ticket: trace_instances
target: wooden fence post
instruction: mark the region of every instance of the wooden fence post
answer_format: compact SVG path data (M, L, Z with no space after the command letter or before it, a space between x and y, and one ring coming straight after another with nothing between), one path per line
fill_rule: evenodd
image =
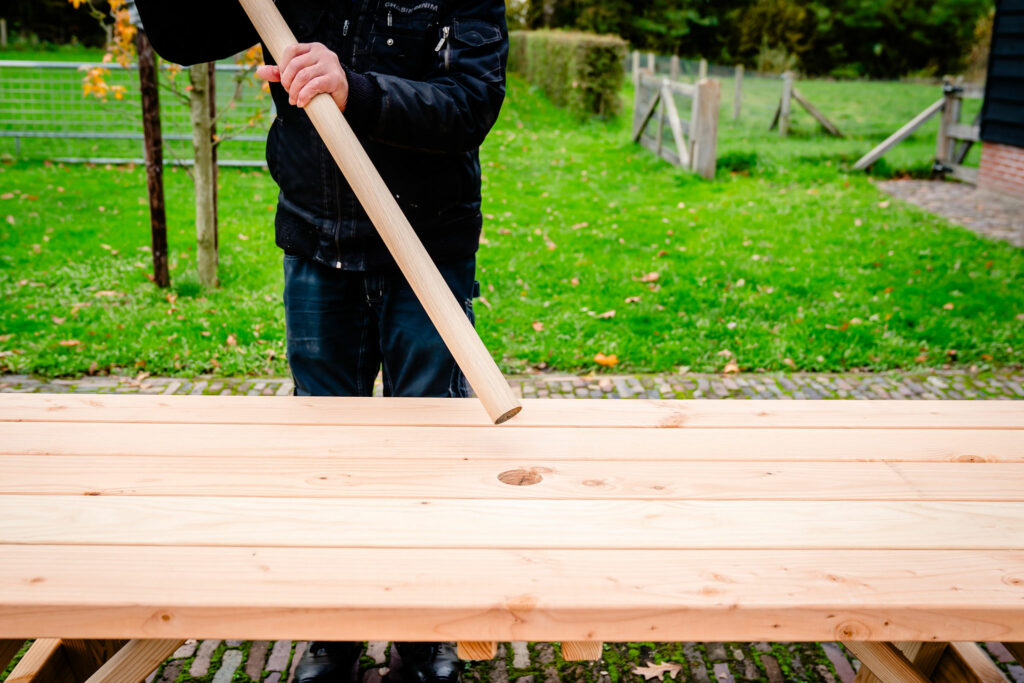
M678 80L680 76L680 60L678 55L672 55L670 63L670 78L673 80Z
M641 56L639 51L635 50L632 53L632 67L631 72L633 81L634 89L639 90L639 79L641 68Z
M787 70L783 75L783 84L779 115L779 134L782 138L787 136L790 122L791 105L791 101L793 86L793 72Z
M7 23L5 18L0 18L0 48L6 49L8 45Z
M735 66L734 85L733 113L732 117L734 121L739 120L741 111L742 84L744 73L744 66L742 64Z
M944 103L937 136L936 157L935 163L936 167L949 167L953 162L955 140L949 136L949 127L959 122L961 102L960 97L960 88L946 79L943 85Z
M707 77L708 68L708 64L707 60L702 58L699 63L697 81L701 80Z
M652 52L647 53L647 69L651 75L656 75L656 55Z
M697 92L694 102L694 116L691 123L692 127L691 138L693 142L692 169L707 180L714 179L716 168L717 136L718 119L720 103L720 84L718 80L704 78L697 83Z

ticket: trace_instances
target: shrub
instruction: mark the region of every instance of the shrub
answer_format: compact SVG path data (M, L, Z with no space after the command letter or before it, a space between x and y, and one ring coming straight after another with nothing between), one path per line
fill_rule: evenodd
M618 37L576 32L546 31L513 31L510 36L509 70L523 76L526 80L542 89L552 102L582 118L593 115L606 118L616 116L620 108L620 93L625 73L624 65L628 48L626 43Z

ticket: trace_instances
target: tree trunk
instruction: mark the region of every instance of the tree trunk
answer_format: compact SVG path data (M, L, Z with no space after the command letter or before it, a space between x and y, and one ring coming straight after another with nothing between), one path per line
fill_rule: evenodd
M142 105L145 154L151 226L151 234L154 283L159 287L168 287L170 283L168 267L168 254L164 197L162 175L163 168L162 151L162 138L158 87L154 52L146 34L140 30L136 37Z
M209 62L209 105L211 121L210 135L211 139L211 145L213 200L213 225L215 249L219 252L219 230L218 189L217 143L216 134L216 126L214 122L217 116L216 93L216 62Z
M209 69L206 63L190 66L190 110L193 133L195 205L196 209L197 265L200 282L205 287L217 287L217 253L215 233L215 220L213 164L209 96Z

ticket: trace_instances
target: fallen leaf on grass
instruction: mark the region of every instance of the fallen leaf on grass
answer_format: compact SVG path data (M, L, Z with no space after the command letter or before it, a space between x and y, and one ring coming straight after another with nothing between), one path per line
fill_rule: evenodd
M62 317L52 316L51 318L54 324L59 325L63 324L66 320L66 318Z
M659 680L664 680L664 674L668 673L670 678L675 679L677 674L682 670L682 665L677 663L669 662L665 662L658 664L654 664L648 660L647 666L634 668L632 672L637 675L642 675L647 681L656 678Z
M631 296L633 297L628 297L625 299L625 303L630 304L636 304L641 302L641 297L639 296Z
M638 281L647 283L654 282L658 280L660 276L658 272L649 272L640 277Z
M570 281L570 283L573 287L577 286L581 283L580 282L579 278L575 277L573 277Z
M610 319L615 317L616 311L613 309L596 315L595 317L601 319Z
M949 302L943 305L943 309L948 310L954 310L954 304L951 302Z
M93 295L96 297L116 297L124 295L119 292L111 290L100 290Z
M723 374L734 374L739 373L740 369L738 365L735 360L728 361L723 369Z
M790 358L787 357L782 360L782 363L788 367L792 369L795 369L796 365L794 361Z
M226 344L230 347L236 347L238 343L235 334L229 334L226 340Z
M68 347L73 347L81 344L80 340L72 339L62 340L57 343L61 346Z
M537 321L536 321L532 323L532 329L537 332L540 332L544 330L544 326L543 322Z
M619 360L616 354L606 355L602 353L599 353L594 356L594 361L598 364L604 367L613 367L618 364Z
M0 342L5 342L10 340L14 335L14 333L10 333L8 334L0 335Z

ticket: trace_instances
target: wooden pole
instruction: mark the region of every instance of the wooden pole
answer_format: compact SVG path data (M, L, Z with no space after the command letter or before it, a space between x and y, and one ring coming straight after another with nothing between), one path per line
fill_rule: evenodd
M218 263L213 215L214 211L214 193L212 163L211 121L208 96L209 82L209 67L205 62L189 67L191 89L189 95L194 157L193 177L195 192L195 215L197 246L197 268L201 284L206 287L216 287Z
M561 654L564 661L594 661L602 659L603 642L599 641L563 641L561 644Z
M6 49L8 45L7 23L5 18L0 18L0 48Z
M459 641L457 644L457 656L463 660L489 660L494 658L497 653L497 642L487 641Z
M670 62L670 78L673 80L678 80L680 76L681 69L680 68L680 59L678 55L672 55Z
M656 73L656 55L652 52L647 53L647 69L650 74L653 75Z
M944 103L940 120L936 146L936 166L946 167L951 166L954 152L955 141L949 134L950 127L958 122L960 105L959 90L952 82L944 81Z
M632 54L632 76L635 91L639 88L639 82L641 67L641 56L639 51L634 50Z
M698 73L697 81L707 78L708 64L707 60L702 58L699 62Z
M741 64L735 66L734 85L733 112L732 117L734 121L739 120L741 113L742 87L744 72L744 66Z
M720 102L720 84L718 80L705 78L697 83L698 92L696 100L697 105L691 135L694 147L692 162L692 169L707 180L714 180L716 169L717 137L717 127Z
M433 323L493 421L499 425L519 413L521 405L468 319L461 304L457 301L331 96L320 93L310 101L305 110ZM271 0L239 0L273 56L280 61L283 49L297 41Z
M790 121L791 101L793 86L793 72L788 71L783 74L783 86L779 112L779 120L778 124L780 137L787 137Z
M153 281L159 287L168 287L170 283L168 264L168 251L163 182L162 137L158 86L154 51L144 31L139 30L136 39L142 105L145 158L150 215L153 268Z

